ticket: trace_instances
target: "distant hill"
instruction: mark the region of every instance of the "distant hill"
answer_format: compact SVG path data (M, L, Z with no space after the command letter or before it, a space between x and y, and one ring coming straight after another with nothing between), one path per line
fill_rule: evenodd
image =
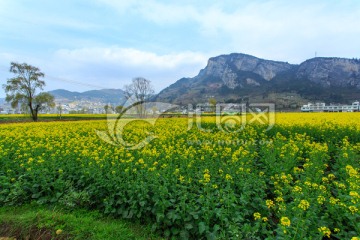
M328 102L347 103L360 98L360 61L356 59L334 58L316 58L310 59L298 65L289 63L262 59L249 55L238 53L233 53L228 55L222 55L215 57L209 59L206 67L200 71L198 75L192 78L183 78L161 91L156 97L156 101L160 101L174 103L184 105L190 103L202 103L207 102L209 98L213 97L219 102L272 102L285 108L290 107L296 108L300 105L308 101L319 101Z
M114 104L120 104L124 102L125 100L124 94L123 90L119 89L111 89L93 90L82 92L74 92L62 89L59 89L51 91L48 92L54 96L56 100L61 101L66 101L85 100L97 102L109 103Z

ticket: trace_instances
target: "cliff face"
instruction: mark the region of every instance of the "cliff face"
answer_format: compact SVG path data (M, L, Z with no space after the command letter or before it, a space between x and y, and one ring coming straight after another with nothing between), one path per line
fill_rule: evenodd
M314 58L297 65L277 61L267 60L244 54L233 53L228 55L222 55L215 57L209 59L206 67L200 71L198 75L192 78L184 78L171 85L159 93L155 100L175 103L179 104L201 102L207 101L208 97L214 97L221 101L226 101L230 99L237 99L245 96L249 97L264 96L271 92L295 92L310 99L318 97L330 98L334 95L340 95L336 92L336 88L343 88L350 89L350 94L345 94L351 98L360 96L360 61L355 59L333 58ZM345 96L340 96L341 100Z
M260 59L249 55L243 54L231 54L229 55L223 55L209 59L208 63L206 67L200 74L203 78L207 76L220 78L226 86L233 89L240 85L238 80L241 78L241 72L251 72L256 74L260 76L265 80L269 81L275 77L278 73L290 70L294 66L284 62L280 62Z
M355 59L333 58L314 58L301 63L297 72L296 77L300 79L305 78L324 87L336 86L347 87L351 87L360 88L360 61Z

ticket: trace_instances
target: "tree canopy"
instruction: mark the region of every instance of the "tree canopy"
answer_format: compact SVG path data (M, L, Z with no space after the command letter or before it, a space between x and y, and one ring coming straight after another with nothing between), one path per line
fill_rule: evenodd
M47 107L54 107L54 98L50 93L44 92L36 93L40 90L44 90L45 82L39 78L43 78L45 75L40 70L39 68L30 65L26 63L19 63L11 62L10 72L16 75L14 77L7 80L7 84L4 84L3 87L6 93L6 101L11 103L11 105L14 109L20 105L27 106L33 120L37 122L39 111Z
M141 117L145 116L145 111L146 111L144 103L154 94L154 90L151 84L151 81L147 79L141 77L137 77L137 78L132 79L132 83L128 85L125 85L125 95L128 100L129 103L134 104L135 107L137 112L140 116Z

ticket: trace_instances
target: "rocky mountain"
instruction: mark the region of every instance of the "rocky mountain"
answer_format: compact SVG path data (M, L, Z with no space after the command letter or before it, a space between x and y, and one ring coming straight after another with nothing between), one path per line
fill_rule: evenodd
M80 100L96 102L108 103L115 104L119 104L125 101L125 98L123 90L119 89L111 89L93 90L82 92L74 92L62 89L56 89L58 90L49 91L49 93L53 95L57 101L61 101L65 102L72 101L80 101Z
M308 101L317 101L346 103L360 98L360 61L356 59L332 58L316 58L310 59L298 65L289 63L262 59L249 55L237 53L233 53L228 55L222 55L215 57L209 59L206 67L200 71L198 75L192 78L183 78L163 90L157 95L156 100L184 105L190 103L202 103L207 102L209 98L214 98L219 102L273 102L280 105L298 106Z
M314 58L301 63L296 74L296 78L306 78L313 82L318 83L324 87L338 86L343 87L353 87L359 89L360 87L360 60L355 59L333 58Z

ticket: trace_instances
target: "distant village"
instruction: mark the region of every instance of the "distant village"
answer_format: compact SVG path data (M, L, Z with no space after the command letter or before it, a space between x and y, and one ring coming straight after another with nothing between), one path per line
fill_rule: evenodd
M46 114L77 114L81 113L86 114L96 114L115 113L115 105L111 104L107 104L103 102L99 101L100 102L87 100L67 101L67 102L55 99L55 108L50 108L44 109L39 113ZM27 112L20 107L13 109L10 104L4 101L0 101L0 114L23 114Z
M55 99L55 107L43 109L40 113L45 114L97 114L116 113L116 109L117 105L112 103L104 103L103 101L85 100L80 100L72 101L61 99ZM319 103L309 103L302 106L299 110L303 112L356 112L360 111L360 105L358 100L349 105L333 104L327 105L321 102ZM205 103L194 107L194 109L189 111L188 107L181 107L175 110L185 115L190 112L198 113L211 112L215 112L215 107L208 103ZM19 107L15 109L11 107L11 105L2 99L0 99L0 114L24 114L28 111ZM221 108L221 111L230 114L241 112L241 104L225 104L226 106ZM262 109L256 108L255 107L254 110L261 113ZM157 109L156 113L165 112L161 109Z

